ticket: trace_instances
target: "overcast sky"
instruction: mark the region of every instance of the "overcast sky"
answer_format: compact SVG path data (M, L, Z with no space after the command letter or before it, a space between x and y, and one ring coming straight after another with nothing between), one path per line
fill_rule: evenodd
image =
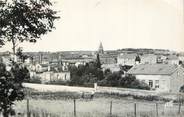
M27 44L22 45L25 51L56 51L79 50L97 50L99 45L100 41L102 42L105 50L119 49L124 48L150 48L169 49L173 50L184 51L184 31L183 6L182 0L54 0L57 1L54 8L58 8L61 19L55 23L56 29L50 33L42 37L42 39L35 44ZM0 49L2 51L10 50L11 46L7 44L6 46Z

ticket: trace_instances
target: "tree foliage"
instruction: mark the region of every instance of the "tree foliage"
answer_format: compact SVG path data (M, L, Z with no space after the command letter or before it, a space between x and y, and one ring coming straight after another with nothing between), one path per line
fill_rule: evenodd
M184 85L180 87L180 92L183 93L184 93Z
M150 88L148 85L138 80L133 76L121 76L125 73L120 70L119 72L111 72L111 70L109 69L107 69L103 72L100 68L99 70L98 66L96 62L90 62L92 63L88 63L85 65L79 65L78 67L74 66L72 66L69 68L71 75L71 79L70 84L72 85L89 86L93 86L93 83L98 83L98 85L105 86L118 87L131 88L140 89L144 89L149 90Z
M6 117L12 112L12 108L11 108L14 103L15 100L23 100L24 96L23 88L22 83L24 80L29 78L29 72L26 67L18 65L19 64L13 64L13 65L10 71L8 71L6 70L6 66L2 63L0 63L0 111L3 112L3 116Z
M18 48L16 54L16 56L20 59L23 64L27 58L28 59L29 56L24 54L23 53L23 49L22 48Z
M99 81L99 85L106 86L119 87L128 88L141 89L150 90L150 87L145 83L138 80L137 80L135 76L123 76L122 78L122 74L121 71L119 72L113 72L115 73L108 72L108 74L103 80Z
M57 12L51 9L52 3L48 0L2 0L0 4L0 39L1 45L5 44L7 41L12 42L13 48L12 48L15 55L16 48L17 44L24 41L34 42L38 39L43 35L51 31L54 27L54 20L58 18L56 15Z
M30 42L36 42L38 38L40 40L41 36L46 34L49 32L51 32L54 27L54 21L60 17L56 17L56 11L52 10L52 3L48 0L0 0L0 46L2 46L6 44L6 42L11 42L13 47L12 48L14 56L18 56L22 61L23 63L26 58L27 57L23 55L21 48L20 50L19 48L16 54L16 47L21 43L25 41ZM22 83L27 79L29 79L29 73L28 69L23 65L25 64L17 64L14 58L12 61L11 71L7 71L6 66L2 63L0 63L0 111L3 112L4 117L8 117L9 113L12 112L12 106L16 100L22 100L24 97L24 95Z
M88 85L86 84L90 85L94 83L103 79L104 78L103 71L97 67L97 63L95 62L91 62L89 63L85 64L87 65L79 65L78 67L74 66L70 66L69 70L71 74L71 85Z
M101 69L101 63L100 58L98 53L97 56L96 62L97 68Z

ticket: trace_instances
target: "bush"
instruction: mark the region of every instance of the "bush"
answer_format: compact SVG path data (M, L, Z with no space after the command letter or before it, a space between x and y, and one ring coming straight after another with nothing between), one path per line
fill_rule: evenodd
M184 85L180 87L180 92L184 93Z
M37 76L33 77L29 79L27 79L23 82L32 83L39 83L40 85L41 81L41 78Z

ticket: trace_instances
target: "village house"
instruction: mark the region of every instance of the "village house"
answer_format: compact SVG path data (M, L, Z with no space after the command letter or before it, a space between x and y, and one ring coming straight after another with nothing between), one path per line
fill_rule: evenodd
M141 60L141 64L156 64L157 62L157 55L151 54L145 54L141 56L140 55Z
M49 66L47 65L49 64L38 64L40 63L37 64L32 66L33 70L35 70L37 72L43 72L48 71Z
M67 67L69 65L75 65L77 67L80 65L85 65L87 63L94 61L94 59L92 58L85 58L80 57L76 58L72 58L64 59L62 61L63 66Z
M69 81L70 79L70 72L68 70L62 69L63 67L61 66L61 69L59 69L59 65L55 64L38 64L34 65L30 65L29 67L30 75L31 78L35 77L40 78L40 79L42 83L45 83L53 81Z
M108 54L101 54L99 55L101 63L102 64L116 64L117 62L117 56L112 55ZM95 57L94 59L96 59Z
M137 55L138 54L120 54L119 56L118 54L117 60L117 64L120 65L124 66L125 65L132 66L136 64L135 60Z
M166 59L165 63L172 64L180 65L179 64L179 58L175 55L170 55L166 57Z
M136 78L137 79L144 82L148 84L152 90L155 90L161 92L179 92L180 87L183 85L184 85L184 68L180 66L171 64L142 64L132 67L127 73L127 74L135 76Z
M69 71L67 72L68 71L62 72L56 72L52 71L48 71L46 72L35 74L39 77L40 77L42 83L45 83L53 81L69 81L70 79L70 72Z
M155 63L161 64L166 63L166 61L167 57L164 55L157 55L157 62Z

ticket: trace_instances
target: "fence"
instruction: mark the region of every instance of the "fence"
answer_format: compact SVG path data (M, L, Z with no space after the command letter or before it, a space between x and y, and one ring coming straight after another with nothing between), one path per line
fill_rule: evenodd
M155 102L135 101L137 100L132 101L119 99L103 98L98 98L96 99L86 99L54 100L35 100L31 99L29 100L25 100L22 102L17 102L15 108L16 112L16 116L12 116L15 117L179 117L184 114L184 109L183 105L179 104L168 105L164 103Z

